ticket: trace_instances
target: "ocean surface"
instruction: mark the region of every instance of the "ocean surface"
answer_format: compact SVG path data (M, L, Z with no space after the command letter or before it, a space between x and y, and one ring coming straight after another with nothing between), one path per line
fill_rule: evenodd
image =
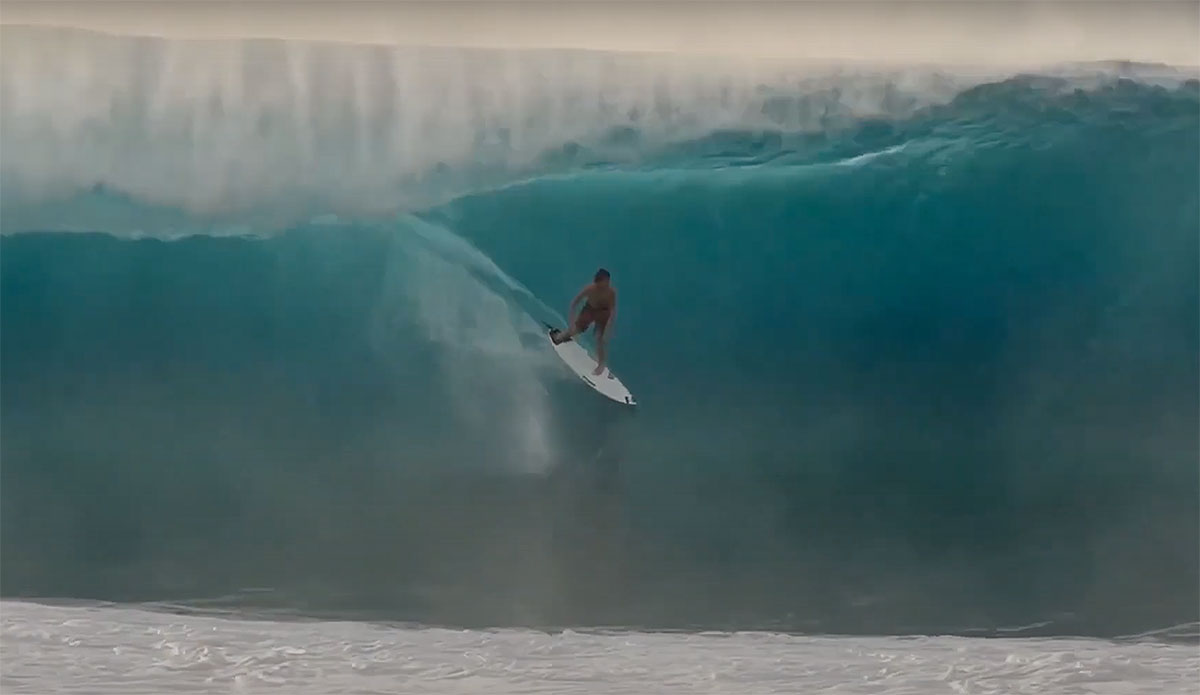
M657 692L1176 692L1197 681L1200 561L1200 85L1195 71L1120 62L1054 66L1018 74L975 69L782 64L660 55L385 47L258 40L188 42L6 26L0 29L0 611L4 692L150 692L272 687L293 692L389 692L395 678L410 692L516 691ZM563 368L542 334L599 265L610 269L620 297L610 365L640 401L635 410L602 400Z

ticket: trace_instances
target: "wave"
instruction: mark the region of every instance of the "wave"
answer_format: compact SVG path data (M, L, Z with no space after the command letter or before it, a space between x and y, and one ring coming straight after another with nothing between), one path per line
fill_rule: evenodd
M659 58L388 49L265 42L190 43L60 34L41 44L5 27L0 72L5 210L0 220L0 367L4 465L0 470L0 585L5 595L279 606L305 613L440 623L759 627L817 632L1003 632L1016 624L1041 634L1129 635L1197 621L1198 384L1200 87L1189 78L1064 71L958 84L943 75L782 77L682 70ZM641 402L636 413L611 408L564 373L540 333L598 264L611 268L622 298L611 363ZM80 87L55 93L34 81L52 74Z

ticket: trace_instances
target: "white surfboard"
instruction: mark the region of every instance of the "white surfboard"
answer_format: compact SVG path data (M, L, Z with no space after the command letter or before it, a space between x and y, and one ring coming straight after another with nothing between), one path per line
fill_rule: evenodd
M567 366L582 380L598 392L616 402L631 406L636 405L636 401L630 392L608 367L599 375L592 374L599 364L577 341L571 340L555 345L550 335L560 330L547 324L548 331L547 338L554 350Z

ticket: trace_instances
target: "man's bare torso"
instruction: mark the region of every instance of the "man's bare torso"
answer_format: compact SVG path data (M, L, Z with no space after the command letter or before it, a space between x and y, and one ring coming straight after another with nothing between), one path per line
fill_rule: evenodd
M602 287L592 284L588 289L586 293L586 302L593 310L602 310L611 309L614 303L615 297L615 291L611 287Z

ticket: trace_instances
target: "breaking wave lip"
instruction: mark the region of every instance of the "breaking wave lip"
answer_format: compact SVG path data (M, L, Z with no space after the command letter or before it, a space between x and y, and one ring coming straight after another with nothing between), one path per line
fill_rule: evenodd
M149 209L208 221L214 227L280 228L319 215L383 216L433 206L463 194L537 176L596 167L660 166L672 151L724 132L766 138L769 159L773 142L794 134L845 132L864 119L903 120L928 107L947 103L964 90L1007 74L925 68L804 67L641 54L394 47L269 40L194 41L110 36L75 30L0 26L0 137L6 150L0 166L0 200L17 223L27 209L50 207L64 200L87 201L92 191L132 200ZM1179 82L1187 71L1117 63L1052 69L1077 86L1125 78ZM34 222L46 229L49 213L41 208ZM96 219L112 212L91 200ZM165 219L162 226L184 226L184 221ZM81 226L64 219L53 228Z

